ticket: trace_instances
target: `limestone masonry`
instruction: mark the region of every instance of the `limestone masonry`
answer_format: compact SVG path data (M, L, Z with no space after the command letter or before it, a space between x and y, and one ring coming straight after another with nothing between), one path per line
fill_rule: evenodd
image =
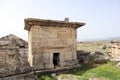
M65 21L49 20L40 19L28 18L29 19L25 19L25 29L28 30L29 45L28 54L28 59L29 63L33 68L35 70L48 69L52 68L57 67L71 66L76 65L78 64L76 55L77 43L77 28L78 28L85 25L85 23L73 22L69 22L69 19L67 18L66 17Z
M8 35L4 37L0 38L0 77L3 77L13 75L19 74L26 73L31 71L31 69L27 60L28 56L28 43L20 38L19 38L12 34L11 34L9 35ZM9 80L8 78L7 80Z
M112 44L112 50L111 48L112 52L111 50L111 56L114 58L119 58L120 60L120 41L113 41L111 42Z

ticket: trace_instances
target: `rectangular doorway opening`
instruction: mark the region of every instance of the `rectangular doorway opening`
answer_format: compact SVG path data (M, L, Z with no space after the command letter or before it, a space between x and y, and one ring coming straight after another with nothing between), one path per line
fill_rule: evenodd
M60 53L53 53L53 61L54 67L59 66L60 58Z

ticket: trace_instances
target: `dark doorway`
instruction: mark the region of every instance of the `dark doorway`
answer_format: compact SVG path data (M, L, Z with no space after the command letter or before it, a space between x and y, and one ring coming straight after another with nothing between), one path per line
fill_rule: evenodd
M59 60L60 62L59 56L60 58L60 53L53 53L53 61L54 67L57 66L59 66Z

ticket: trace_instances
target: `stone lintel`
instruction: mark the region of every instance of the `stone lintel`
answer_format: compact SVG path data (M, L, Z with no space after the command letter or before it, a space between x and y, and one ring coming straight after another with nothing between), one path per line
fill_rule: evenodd
M57 27L69 27L78 28L85 25L85 23L79 22L75 22L63 21L53 20L39 19L32 18L28 18L24 20L25 24L25 25L24 29L27 30L31 30L29 29L33 26L43 26L50 27L48 26Z
M43 49L61 49L67 47L65 46L43 46L45 47L41 46L38 48Z

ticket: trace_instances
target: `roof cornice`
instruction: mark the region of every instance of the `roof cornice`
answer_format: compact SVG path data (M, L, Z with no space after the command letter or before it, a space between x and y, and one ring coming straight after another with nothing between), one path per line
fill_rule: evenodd
M33 26L45 26L50 27L48 26L57 27L69 27L78 28L85 25L85 23L79 22L73 22L63 21L53 20L39 19L32 18L28 18L24 20L25 22L25 28L24 26L25 30L31 30L29 29Z

